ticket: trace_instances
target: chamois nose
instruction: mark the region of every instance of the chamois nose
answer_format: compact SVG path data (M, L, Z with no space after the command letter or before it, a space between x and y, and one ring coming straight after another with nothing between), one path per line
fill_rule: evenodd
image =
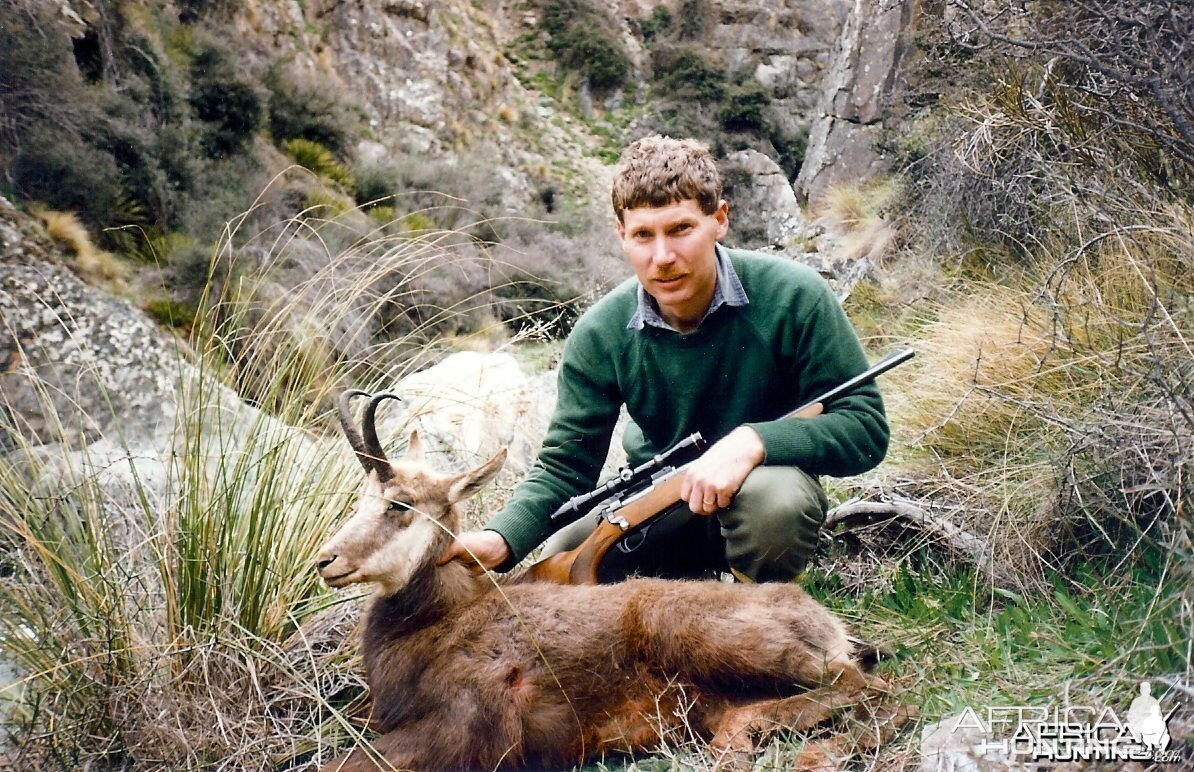
M321 574L337 559L338 555L332 555L328 557L322 556L317 557L316 561L317 569Z

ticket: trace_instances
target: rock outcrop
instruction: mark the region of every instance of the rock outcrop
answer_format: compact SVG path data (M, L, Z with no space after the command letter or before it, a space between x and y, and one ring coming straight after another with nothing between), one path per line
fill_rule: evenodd
M462 352L450 355L436 365L404 378L390 389L402 398L404 409L379 413L378 428L380 438L390 438L389 447L401 444L411 429L417 429L429 452L439 456L438 468L465 469L480 463L505 446L509 454L500 481L510 485L520 480L535 460L556 403L556 371L528 375L513 355L506 353ZM625 416L614 433L606 472L611 472L626 459L620 443Z
M30 218L20 214L7 200L0 198L0 374L3 420L34 442L91 440L111 430L138 436L150 436L171 422L173 414L173 386L183 354L137 308L87 286L57 258L54 247Z
M727 241L727 245L756 249L773 249L782 253L804 252L803 243L812 233L810 226L787 178L776 162L764 154L753 150L742 150L730 154L720 166L727 199L731 206L731 230Z
M907 46L903 38L913 21L919 0L856 0L833 52L832 62L826 74L816 120L810 133L808 148L796 184L796 192L802 200L815 200L833 185L868 180L882 168L883 162L874 147L883 120L889 116L889 100Z
M782 130L793 133L809 130L815 115L822 82L831 63L831 55L850 8L849 0L723 0L709 3L709 15L714 19L700 43L720 55L733 75L753 75L772 96L775 114Z
M601 160L577 151L577 147L600 142L573 119L558 112L549 101L522 85L504 51L510 40L535 28L536 16L502 2L473 3L462 0L271 0L236 7L232 23L262 69L282 61L297 71L330 78L361 107L373 137L358 149L362 157L385 155L462 159L474 156L487 158L487 171L500 182L511 213L522 213L536 195L543 176L572 180L577 190L597 189L604 176Z

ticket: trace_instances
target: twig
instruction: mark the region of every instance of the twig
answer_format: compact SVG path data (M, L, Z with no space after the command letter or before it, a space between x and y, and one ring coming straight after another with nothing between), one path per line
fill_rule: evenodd
M849 502L833 509L828 513L823 527L827 529L842 524L848 525L852 522L860 520L868 524L899 518L939 538L955 551L969 558L981 569L1001 585L1014 585L1013 573L993 558L991 549L986 540L963 529L946 519L935 516L909 499L894 497L888 501L859 501Z

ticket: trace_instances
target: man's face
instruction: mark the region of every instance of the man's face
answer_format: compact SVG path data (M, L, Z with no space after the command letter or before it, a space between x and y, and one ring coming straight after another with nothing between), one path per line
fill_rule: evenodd
M716 283L716 264L715 245L728 231L728 205L723 200L712 215L705 215L695 199L688 199L662 207L643 207L624 210L622 221L617 228L622 247L640 283L657 302L664 319L679 329L685 326L694 327L711 302Z

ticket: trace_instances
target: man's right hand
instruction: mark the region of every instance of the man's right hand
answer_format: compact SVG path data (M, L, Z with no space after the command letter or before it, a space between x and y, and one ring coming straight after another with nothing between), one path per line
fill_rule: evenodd
M490 570L508 561L513 556L504 538L497 531L484 530L461 533L451 542L437 563L443 565L453 560L461 560L478 574L485 570Z

